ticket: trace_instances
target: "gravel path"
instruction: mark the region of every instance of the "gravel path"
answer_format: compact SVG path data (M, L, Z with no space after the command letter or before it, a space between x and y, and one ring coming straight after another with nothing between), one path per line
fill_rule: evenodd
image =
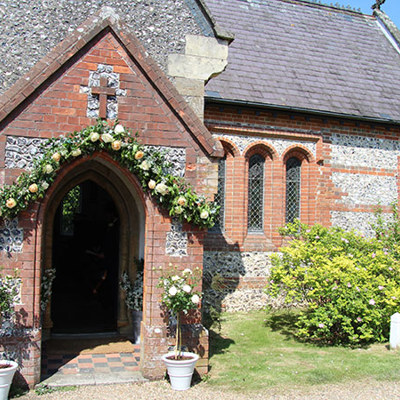
M139 384L129 384L98 386L82 386L75 390L66 392L59 391L39 396L32 391L18 399L25 400L61 400L65 399L72 400L127 400L131 399L138 400L165 400L169 399L180 400L217 400L222 399L231 400L251 400L255 399L274 400L400 400L400 376L398 382L378 382L374 381L352 382L344 384L327 385L315 386L311 388L293 388L284 391L275 388L270 390L246 395L217 389L205 383L198 384L187 391L179 392L171 390L169 384L164 381Z

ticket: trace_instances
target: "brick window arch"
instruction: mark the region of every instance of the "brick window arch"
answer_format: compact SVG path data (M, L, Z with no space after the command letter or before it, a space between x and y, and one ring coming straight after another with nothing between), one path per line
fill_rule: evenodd
M288 223L300 218L301 196L301 167L302 163L300 159L296 157L290 157L286 162L286 193L285 216L285 222Z
M257 153L250 157L248 167L248 212L247 227L249 232L263 232L264 222L263 224L264 214L264 172L265 158Z

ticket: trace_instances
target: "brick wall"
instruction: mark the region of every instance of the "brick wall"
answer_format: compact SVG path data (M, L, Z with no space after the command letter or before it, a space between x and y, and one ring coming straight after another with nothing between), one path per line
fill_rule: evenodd
M215 163L206 150L213 150L213 140L193 114L162 73L152 64L146 64L141 50L129 41L130 53L114 33L106 29L97 36L86 40L76 53L72 53L62 66L54 60L58 54L52 54L47 61L49 67L47 79L43 79L38 90L31 86L18 85L6 96L19 98L17 108L11 112L8 105L3 106L9 113L1 123L0 148L1 172L5 183L12 183L22 170L18 168L5 166L5 158L7 137L36 138L48 138L64 136L75 130L80 130L96 121L88 115L88 88L92 74L105 67L111 74L118 75L119 87L126 94L118 97L118 119L134 132L139 131L141 139L145 145L183 148L186 155L186 177L196 190L212 198L216 187L216 174ZM116 186L121 193L136 192L131 201L138 202L145 215L144 237L145 243L143 251L145 262L144 287L144 319L142 325L142 336L141 366L144 374L152 378L161 378L165 372L161 362L161 355L166 352L172 339L167 335L164 318L160 306L160 291L156 288L158 277L156 270L159 266L166 267L170 263L177 264L181 267L202 267L204 232L184 224L180 230L187 240L186 256L167 254L167 235L172 229L173 222L166 211L153 202L142 190L135 177L118 166L114 160L103 154L95 154L77 160L62 167L56 180L41 203L35 204L18 217L18 227L23 230L24 238L21 252L0 252L0 262L7 272L20 268L22 281L22 300L19 309L25 314L22 326L26 330L37 328L38 332L25 348L24 357L20 359L21 372L28 385L38 382L40 371L41 328L40 301L40 283L46 255L51 253L51 238L52 226L49 216L57 205L56 199L60 196L71 176L78 171L84 171L85 165L98 163L99 174L103 173L105 184ZM202 356L199 366L199 373L206 373L208 362L208 335L200 326L200 314L195 314L187 323L188 346ZM65 61L65 52L61 48L55 49ZM24 91L26 99L19 97ZM111 172L101 172L106 168ZM0 350L5 346L0 343Z
M219 294L211 290L209 302L229 310L260 308L268 301L261 290L265 285L270 265L269 252L278 250L283 243L277 229L285 224L285 161L293 155L301 160L301 221L310 224L319 223L326 226L337 225L349 229L357 229L366 234L370 234L369 222L373 220L373 211L379 203L385 212L390 211L390 203L398 199L398 158L400 154L399 127L382 124L369 124L365 122L259 109L212 104L208 104L205 111L205 123L214 136L223 144L226 154L225 225L223 234L209 232L205 240L205 268L211 276L219 273L224 279L225 287ZM248 161L251 155L257 152L265 156L264 215L264 231L253 235L247 232L247 221ZM256 277L249 268L249 259L263 266Z

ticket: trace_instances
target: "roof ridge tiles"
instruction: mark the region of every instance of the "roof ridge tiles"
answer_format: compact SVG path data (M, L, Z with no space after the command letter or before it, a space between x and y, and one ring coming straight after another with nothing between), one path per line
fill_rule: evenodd
M357 10L349 6L340 5L337 1L335 4L331 3L324 3L318 0L279 0L279 1L288 3L297 4L303 4L303 5L315 7L337 11L346 12L359 16L363 16L374 17L371 15L362 13L360 9ZM261 0L245 0L251 2L256 2Z

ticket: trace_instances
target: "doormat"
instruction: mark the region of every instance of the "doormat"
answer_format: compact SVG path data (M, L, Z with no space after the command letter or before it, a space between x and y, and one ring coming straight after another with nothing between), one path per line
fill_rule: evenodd
M128 353L136 351L134 345L130 340L125 337L118 338L53 338L43 343L43 350L48 354L100 354L123 353Z

